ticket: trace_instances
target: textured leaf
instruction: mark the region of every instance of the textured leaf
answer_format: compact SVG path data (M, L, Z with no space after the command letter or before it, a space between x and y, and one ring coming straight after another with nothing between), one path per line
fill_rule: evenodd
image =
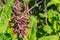
M47 12L48 20L50 23L54 20L56 20L56 19L58 12L51 9L52 10L50 10Z
M47 13L49 19L50 18L56 17L56 14L59 13L55 11L51 9L51 11L50 9Z

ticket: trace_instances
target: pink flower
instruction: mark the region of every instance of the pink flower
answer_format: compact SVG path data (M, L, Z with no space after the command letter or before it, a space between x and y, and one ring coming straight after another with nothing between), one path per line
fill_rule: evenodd
M25 26L23 27L29 29L31 27L27 26Z
M20 20L20 25L23 25L24 23L24 21L22 20Z
M21 30L21 32L23 35L27 35L26 34L25 30Z
M15 35L17 33L17 29L15 29L14 32Z
M25 8L24 13L26 14L28 10L29 9Z
M28 21L29 19L30 18L25 18L23 19Z

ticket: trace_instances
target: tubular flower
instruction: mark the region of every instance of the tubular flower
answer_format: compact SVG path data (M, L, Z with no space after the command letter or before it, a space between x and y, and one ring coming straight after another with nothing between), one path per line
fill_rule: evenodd
M23 20L20 20L20 25L23 25L24 24Z
M26 35L26 31L25 30L21 30L21 32L23 36Z
M31 27L27 26L25 26L23 27L29 29Z
M17 33L17 29L15 29L14 32L15 35Z
M25 8L23 13L25 14L29 11L27 10L29 9Z
M28 21L29 19L30 18L25 18L23 19Z

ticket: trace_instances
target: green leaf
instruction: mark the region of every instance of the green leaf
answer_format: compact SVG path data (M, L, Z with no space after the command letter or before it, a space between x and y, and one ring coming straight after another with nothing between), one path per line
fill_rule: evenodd
M11 7L13 4L13 0L9 0L11 1L7 1L9 2L5 5L0 13L0 18L1 18L0 22L1 20L0 25L0 34L2 33L6 33L5 32L7 29L9 22L11 18L9 17L11 17L11 13L12 13Z
M60 12L60 4L57 6L57 10Z
M50 9L47 13L48 18L52 18L57 16L55 15L59 12L52 10L54 9Z
M39 13L39 16L42 18L47 16L43 13Z
M48 20L51 24L53 20L56 20L58 12L51 9L47 12L47 13Z
M14 26L14 23L10 23L11 26Z
M47 8L51 6L52 5L54 4L52 2L48 2L47 4Z
M60 14L58 14L59 19L60 21Z
M7 30L7 34L8 32L11 36L12 38L13 34L13 30L15 29L11 28L8 28Z
M17 38L17 34L14 34L12 38L12 40L19 40Z
M28 40L36 40L36 33L37 29L36 31L37 23L37 21L35 16L31 16L31 19L29 25L30 25L30 29L28 31Z
M9 34L3 33L5 34L0 34L0 40L11 40L11 38Z
M46 26L46 24L43 28L43 30L49 34L51 34L53 30L52 30L50 26Z
M38 39L39 40L59 40L59 36L57 35L52 35L50 36L44 36Z
M51 0L52 3L56 5L60 3L60 0Z
M56 33L57 30L57 21L54 21L53 28Z
M17 34L14 34L13 31L15 29L11 28L8 28L7 30L7 34L8 32L11 36L12 40L17 40Z

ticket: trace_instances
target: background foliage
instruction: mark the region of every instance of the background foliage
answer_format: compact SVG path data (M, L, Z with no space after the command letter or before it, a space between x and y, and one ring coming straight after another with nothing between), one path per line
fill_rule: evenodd
M45 3L45 1L43 0L43 3L40 4L34 8L30 12L32 12L32 14L31 14L32 16L30 17L30 22L29 25L30 25L30 29L26 30L28 32L28 35L25 38L18 38L18 35L13 33L13 30L14 30L13 28L10 29L10 28L8 28L9 22L11 20L11 14L12 14L11 6L13 6L13 0L9 0L7 2L5 5L3 5L2 9L0 9L0 40L60 40L60 0L46 0L46 5L44 4ZM31 8L35 4L35 2L37 3L42 0L27 0L28 3L29 3L29 8ZM0 0L0 6L2 2L5 0ZM46 10L44 9L45 8L44 5L46 6ZM47 24L46 24L46 19L47 19ZM23 4L23 3L20 3ZM37 1L37 2L36 1ZM45 10L45 11L44 11Z

